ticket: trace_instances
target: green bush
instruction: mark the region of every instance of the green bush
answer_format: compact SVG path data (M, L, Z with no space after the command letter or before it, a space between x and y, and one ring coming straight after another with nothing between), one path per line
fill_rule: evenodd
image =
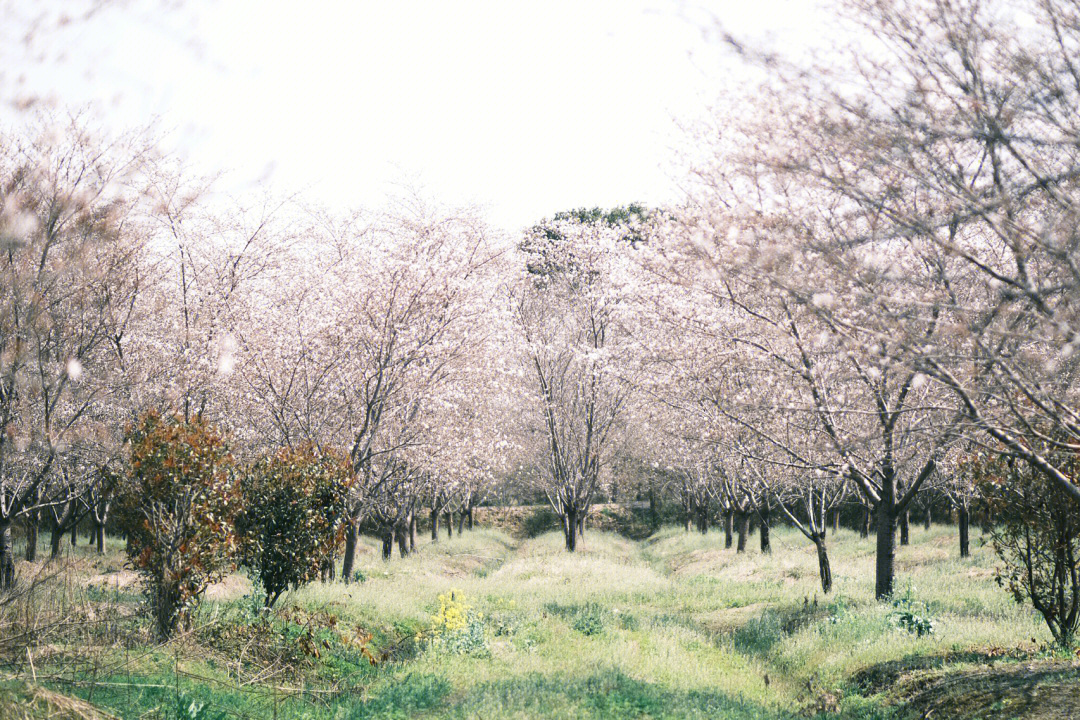
M237 521L242 561L265 591L265 605L271 608L286 589L299 587L315 578L343 541L349 488L349 468L344 458L335 452L307 446L296 449L284 449L274 456L261 459L248 469L241 482L246 506Z
M613 616L612 612L600 604L592 602L579 605L560 605L556 603L549 603L545 609L552 614L565 619L573 630L587 636L593 636L601 634L607 625L611 623Z

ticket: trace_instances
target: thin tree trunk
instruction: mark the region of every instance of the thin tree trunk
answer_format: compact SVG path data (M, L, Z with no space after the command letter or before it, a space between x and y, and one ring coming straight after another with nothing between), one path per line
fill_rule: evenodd
M71 527L70 531L71 547L77 547L78 535L77 531L78 527L78 523L74 522Z
M725 549L731 549L733 542L733 534L734 516L733 512L729 510L724 515Z
M931 507L928 503L925 511L924 520L924 529L928 531L931 529L932 518Z
M817 553L819 568L819 574L823 591L826 595L831 591L832 585L832 579L830 563L828 557L825 542L825 537L814 538Z
M691 512L688 506L684 506L684 514L683 518L684 530L685 532L689 533L691 528Z
M834 535L838 532L839 528L840 516L840 508L833 508L832 513L832 531Z
M749 533L749 525L750 521L749 514L744 512L738 512L738 538L736 551L739 553L745 552L747 540Z
M97 546L97 552L102 555L105 554L105 523L95 523L93 527L94 538Z
M0 523L0 589L5 590L11 589L15 582L15 570L10 519L2 519Z
M457 531L459 536L463 534L466 521L467 513L464 509L459 512L458 523L458 527Z
M862 505L862 512L860 524L860 536L863 538L868 538L869 536L871 524L871 511L870 507L866 505Z
M439 513L436 509L432 509L430 513L431 527L431 539L432 543L438 543L439 521Z
M910 520L909 513L906 509L900 516L899 520L900 530L900 545L905 546L909 545L909 522Z
M965 558L969 557L970 553L969 533L970 515L969 511L966 505L960 505L959 509L958 518L960 557Z
M343 559L342 576L342 580L346 583L350 583L353 579L356 549L358 541L358 522L354 519L348 522L346 530L346 539Z
M391 559L392 555L394 536L392 531L387 531L383 533L382 544L382 555L384 560L387 561Z
M452 538L453 534L453 514L451 510L447 510L445 514L445 521L447 533L447 538Z
M767 509L759 511L760 517L760 549L763 554L771 554L770 533L770 526L771 512Z
M416 525L417 525L415 513L410 513L409 524L409 546L410 552L415 552L416 548Z
M474 507L470 504L468 508L468 530L471 531L474 529Z
M878 600L886 599L892 595L895 571L896 526L897 521L895 510L891 507L886 507L882 504L877 507L876 570L875 596Z
M709 527L708 509L707 506L703 506L698 510L699 518L699 530L702 535L707 534Z
M395 535L397 540L399 551L399 557L403 558L408 556L409 552L407 542L407 535L405 529L400 527L395 530Z

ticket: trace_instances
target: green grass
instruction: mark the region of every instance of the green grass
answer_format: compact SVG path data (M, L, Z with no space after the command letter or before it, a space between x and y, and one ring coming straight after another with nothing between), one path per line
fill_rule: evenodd
M284 597L278 604L333 618L338 627L358 625L374 634L369 646L389 658L373 669L356 650L328 641L318 658L291 656L292 666L274 679L241 687L234 667L247 635L203 634L151 653L103 679L117 684L93 689L92 702L124 718L184 717L176 711L192 699L228 717L335 718L764 718L829 717L857 719L906 717L891 687L905 671L945 672L980 666L989 655L1026 660L1051 638L1030 609L1016 605L993 581L994 556L975 539L972 558L957 558L955 528L936 526L929 531L912 528L912 546L898 548L898 589L923 605L934 623L934 634L918 637L896 623L896 607L873 600L873 542L843 530L828 539L835 587L828 597L821 594L813 548L791 529L774 529L771 556L724 549L722 533L697 534L667 527L642 542L607 533L587 532L582 550L568 555L557 532L518 541L499 531L481 529L432 544L425 538L411 557L382 561L376 541L363 541L357 563L365 581L348 585L316 583ZM440 594L453 590L483 618L485 653L453 654L412 637L427 628ZM245 599L221 596L201 609L196 622L227 627L244 623ZM303 625L295 623L271 638L297 637ZM272 665L272 651L262 647L260 662ZM113 602L137 602L115 592ZM334 685L335 694L312 692ZM88 688L70 688L87 698ZM311 688L298 698L297 687Z

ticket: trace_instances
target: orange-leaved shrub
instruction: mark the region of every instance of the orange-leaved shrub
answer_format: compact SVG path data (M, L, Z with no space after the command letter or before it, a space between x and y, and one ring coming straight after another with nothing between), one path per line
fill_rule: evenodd
M224 436L212 425L200 419L186 421L152 412L145 414L128 432L129 472L119 491L117 517L127 537L127 550L132 563L144 580L156 629L161 637L171 636L178 626L190 624L190 615L208 585L235 567L236 544L235 521L241 505L240 485L235 462Z

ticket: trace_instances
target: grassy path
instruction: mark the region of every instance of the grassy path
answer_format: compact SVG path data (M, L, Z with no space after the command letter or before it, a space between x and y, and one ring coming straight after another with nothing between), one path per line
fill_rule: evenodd
M670 527L639 543L608 533L586 533L584 548L571 556L556 533L519 541L499 531L482 529L433 544L425 539L411 557L383 562L376 542L364 542L357 563L362 581L351 584L314 584L283 599L282 606L338 617L341 625L358 624L375 632L375 648L391 648L390 660L372 670L329 651L319 659L319 672L352 678L358 691L322 704L291 701L273 705L279 718L720 718L773 720L801 717L866 719L907 717L901 704L908 671L921 667L911 697L949 673L982 673L995 648L1015 648L1049 639L1041 624L993 583L993 555L976 540L972 559L957 559L954 528L913 529L911 546L898 549L899 587L934 624L934 633L920 638L897 626L895 607L873 601L873 543L844 530L829 540L836 588L830 597L821 595L813 550L796 532L775 529L772 556L724 550L722 533L702 535ZM214 637L173 653L148 658L137 671L147 684L168 685L176 667L193 676L219 678L210 684L185 681L187 694L229 712L221 717L266 717L267 703L224 688L232 681L229 638ZM451 592L483 618L481 639L471 652L456 654L411 639L429 627L441 594ZM161 710L160 697L99 692L95 700L124 717L177 717ZM241 611L248 601L224 593L202 610L203 617L222 618ZM1000 715L980 711L979 717L1010 718L1005 707Z
M786 718L818 705L824 709L846 708L849 717L884 717L871 702L851 695L851 678L859 672L907 656L941 655L989 645L1002 646L1045 635L1040 625L993 584L990 553L981 547L970 561L956 560L952 528L935 528L928 532L916 530L913 545L899 551L900 587L929 608L938 628L933 636L919 638L895 627L890 607L872 601L872 544L844 531L831 542L837 590L828 599L819 592L814 554L797 533L776 531L772 556L725 550L719 532L703 536L670 529L640 543L605 533L588 533L584 549L573 556L563 552L557 533L519 542L485 530L422 548L414 557L383 564L371 545L360 564L368 580L353 588L315 587L301 594L302 603L347 602L371 621L423 624L434 610L437 595L452 590L462 594L495 628L486 656L461 656L425 651L376 684L371 693L398 693L418 682L416 715L462 717L691 717Z

